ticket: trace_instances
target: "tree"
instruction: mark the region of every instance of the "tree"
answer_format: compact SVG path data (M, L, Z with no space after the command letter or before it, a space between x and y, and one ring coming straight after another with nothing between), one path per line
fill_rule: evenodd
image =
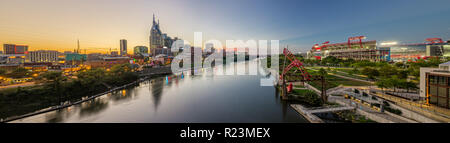
M5 75L7 71L4 69L0 69L0 76Z
M379 76L380 72L379 74L379 71L373 68L366 67L362 70L362 74L366 75L366 77L367 75L369 79L374 80L375 78L375 77Z
M115 65L111 68L110 72L111 70L111 73L117 76L119 76L127 72L130 72L132 68L131 69L131 64L118 64L120 65Z
M395 66L399 68L404 68L405 66L406 65L402 62L399 62L395 63Z
M30 71L24 68L20 67L21 68L17 68L7 75L8 77L15 78L22 78L28 76L30 73Z
M396 92L396 88L398 88L400 83L400 80L396 77L398 76L392 76L392 77L386 80L386 84L388 88L393 88L394 90L394 92Z
M384 93L384 89L389 87L388 86L387 80L388 79L384 78L380 80L379 80L375 83L379 89L380 88L381 88L383 93Z
M413 90L418 89L417 85L415 83L404 80L402 80L400 84L401 86L401 88L406 89L407 89L407 93L409 93L409 92L412 88Z
M385 77L389 77L398 73L397 69L395 69L397 68L389 65L385 65L381 67L379 71L380 71L381 75L381 76Z
M52 88L52 89L59 97L59 102L60 104L62 100L61 99L62 87L62 82L66 80L66 77L62 76L62 72L47 72L42 75L42 76L44 80L48 87Z
M398 78L403 79L409 78L408 77L409 72L406 70L401 70L398 72L397 73Z

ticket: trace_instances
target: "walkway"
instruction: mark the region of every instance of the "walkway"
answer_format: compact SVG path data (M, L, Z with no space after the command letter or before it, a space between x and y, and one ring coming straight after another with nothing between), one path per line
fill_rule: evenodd
M10 85L4 86L0 86L0 90L5 89L12 88L21 87L25 87L37 85L33 82L25 82L25 83Z
M332 101L340 104L346 106L356 107L358 114L364 115L365 116L370 119L380 123L409 123L409 122L392 116L385 113L380 112L358 102L354 101L353 101L350 99L346 99L342 97L330 97L329 99L330 103Z

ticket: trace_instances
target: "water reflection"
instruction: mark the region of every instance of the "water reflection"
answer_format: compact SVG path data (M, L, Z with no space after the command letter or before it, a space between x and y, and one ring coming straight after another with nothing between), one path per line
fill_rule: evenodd
M160 78L159 78L152 80L152 82L151 86L149 86L149 87L152 94L150 95L152 95L153 103L155 111L156 111L158 106L160 103L162 97L163 89L163 80Z
M249 67L256 62L244 62L228 66L218 66L208 69L198 69L184 72L178 76L166 76L149 80L127 89L118 91L72 107L27 118L17 121L18 122L144 122L159 123L172 122L176 123L221 122L248 122L269 123L273 122L277 123L282 122L307 122L291 108L289 104L280 100L275 87L264 86L260 86L260 79L266 77L266 74L249 76L247 75L219 76L220 72L226 70L230 71L243 72L237 70L245 70L246 74L250 70L242 66ZM234 69L230 67L241 67Z
M95 100L88 101L82 104L81 105L81 109L79 113L80 115L80 117L89 116L95 114L96 114L107 108L109 102L106 101L108 100L97 99L93 99Z

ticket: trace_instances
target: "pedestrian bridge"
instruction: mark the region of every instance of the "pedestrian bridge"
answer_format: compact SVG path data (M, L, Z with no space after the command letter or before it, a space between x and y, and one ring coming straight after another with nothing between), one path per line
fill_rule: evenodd
M317 109L309 110L308 112L312 114L317 113L321 113L332 112L343 111L347 110L351 110L355 109L355 107L351 107L345 106L347 107L343 107L329 108Z

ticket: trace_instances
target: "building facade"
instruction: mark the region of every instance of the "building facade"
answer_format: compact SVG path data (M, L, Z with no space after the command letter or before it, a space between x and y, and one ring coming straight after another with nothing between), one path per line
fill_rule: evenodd
M154 56L162 54L166 55L171 56L173 55L170 49L173 42L173 39L171 38L161 31L160 26L159 19L157 23L154 14L153 16L153 24L150 31L149 44L150 42L150 55Z
M41 50L37 51L30 51L26 56L26 61L29 62L37 63L48 62L58 62L58 58L59 52L57 51L52 51Z
M376 40L370 41L350 42L350 39L349 42L332 44L328 44L328 42L322 46L316 45L312 48L312 50L308 52L308 58L315 59L319 60L326 57L331 56L341 59L347 60L348 59L358 60L381 61L388 61L389 57L389 49L381 49L377 48L377 44Z
M126 56L128 54L127 51L127 40L123 39L121 39L120 42L120 55L122 56Z
M400 62L415 61L419 59L425 59L429 57L450 57L450 45L447 44L449 43L444 43L428 44L422 43L420 44L402 44L386 46L380 46L380 48L385 48L389 49L390 53L390 61L396 62Z
M144 46L137 46L135 47L134 48L134 55L143 55L148 54L148 47Z
M154 55L158 55L155 53L155 49L158 48L163 48L164 41L162 32L161 31L159 24L159 19L157 23L154 14L153 16L153 23L150 31L150 35L149 39L150 45L151 54Z
M422 97L426 99L427 104L434 105L440 107L449 109L450 101L449 102L450 76L450 62L439 65L439 68L421 68L420 73L420 97Z
M26 45L22 45L8 44L4 44L3 46L3 50L4 54L27 54L28 52L28 46Z

